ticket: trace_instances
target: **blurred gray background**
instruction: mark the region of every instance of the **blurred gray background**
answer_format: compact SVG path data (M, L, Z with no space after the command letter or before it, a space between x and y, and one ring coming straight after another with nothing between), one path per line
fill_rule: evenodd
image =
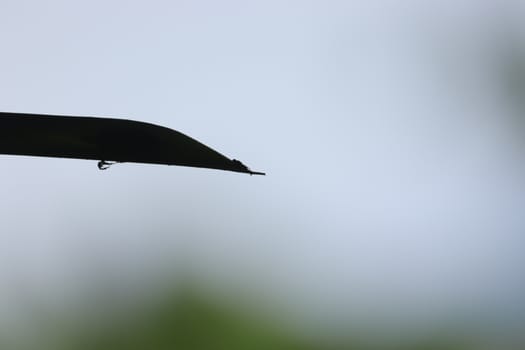
M130 300L151 291L162 280L184 276L205 281L226 293L255 294L270 305L280 305L312 329L383 327L385 331L414 330L455 321L467 327L519 335L525 320L525 198L524 137L525 125L525 3L519 0L353 1L1 1L0 6L0 107L1 111L115 117L147 121L176 129L269 176L259 178L212 170L131 164L117 165L101 173L91 161L1 156L0 217L0 328L15 329L38 310L71 307L94 300Z

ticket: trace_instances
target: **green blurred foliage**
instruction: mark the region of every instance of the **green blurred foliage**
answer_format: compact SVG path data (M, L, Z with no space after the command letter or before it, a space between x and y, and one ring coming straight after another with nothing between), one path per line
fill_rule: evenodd
M523 125L523 117L525 117L525 48L520 40L502 53L503 57L503 72L502 76L504 81L505 88L505 92L507 95L511 104L515 106L520 117L520 125Z
M240 306L236 307L226 302L218 302L192 289L177 290L160 302L138 312L129 314L127 318L117 317L111 321L103 320L98 324L79 329L69 329L65 335L63 332L55 344L64 349L128 349L132 350L153 349L159 350L168 349L311 349L320 349L288 331L285 326L278 326L281 322L260 317Z
M441 350L465 350L478 348L461 339L444 334L433 337L423 336L389 343L379 330L376 339L370 339L369 335L362 339L356 336L342 335L335 337L322 337L298 330L285 315L273 310L262 309L258 303L248 303L245 299L219 298L209 288L190 288L186 286L165 292L142 305L119 311L109 305L87 308L80 308L60 316L42 315L36 319L36 325L39 330L36 334L30 333L20 342L9 343L0 341L1 349L38 349L69 350L73 349L128 350L208 349L227 350L244 349L263 350L326 350L353 349L370 350L374 349Z

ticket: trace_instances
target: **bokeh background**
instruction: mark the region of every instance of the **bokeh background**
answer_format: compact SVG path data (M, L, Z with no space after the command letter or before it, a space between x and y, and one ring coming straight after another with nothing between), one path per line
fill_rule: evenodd
M0 219L0 346L4 349L427 349L519 349L525 347L525 162L525 3L521 0L232 1L42 1L0 1L0 107L1 111L129 118L164 125L187 134L269 176L260 177L210 170L121 163L101 173L91 161L1 156Z

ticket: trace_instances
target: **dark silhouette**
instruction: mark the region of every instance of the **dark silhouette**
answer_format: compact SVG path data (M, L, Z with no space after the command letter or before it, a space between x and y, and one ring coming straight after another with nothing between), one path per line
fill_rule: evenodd
M254 172L239 161L230 159L199 142L175 130L148 123L129 120L107 118L62 116L0 112L0 154L70 158L97 160L99 169L104 170L115 163L129 162L185 166L217 169L251 174L264 175L264 173Z

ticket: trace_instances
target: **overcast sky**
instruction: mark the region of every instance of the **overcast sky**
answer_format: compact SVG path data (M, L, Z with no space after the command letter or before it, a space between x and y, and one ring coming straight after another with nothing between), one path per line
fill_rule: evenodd
M524 110L510 92L516 71L508 70L514 57L525 59L523 7L520 1L140 1L16 1L0 3L0 107L1 111L117 117L147 121L176 129L269 176L259 177L204 169L122 164L100 173L93 161L1 156L0 218L0 309L16 316L29 299L52 303L87 290L94 281L141 288L145 277L172 270L175 277L182 265L193 273L262 290L327 319L358 314L433 319L457 313L525 319L525 227Z

